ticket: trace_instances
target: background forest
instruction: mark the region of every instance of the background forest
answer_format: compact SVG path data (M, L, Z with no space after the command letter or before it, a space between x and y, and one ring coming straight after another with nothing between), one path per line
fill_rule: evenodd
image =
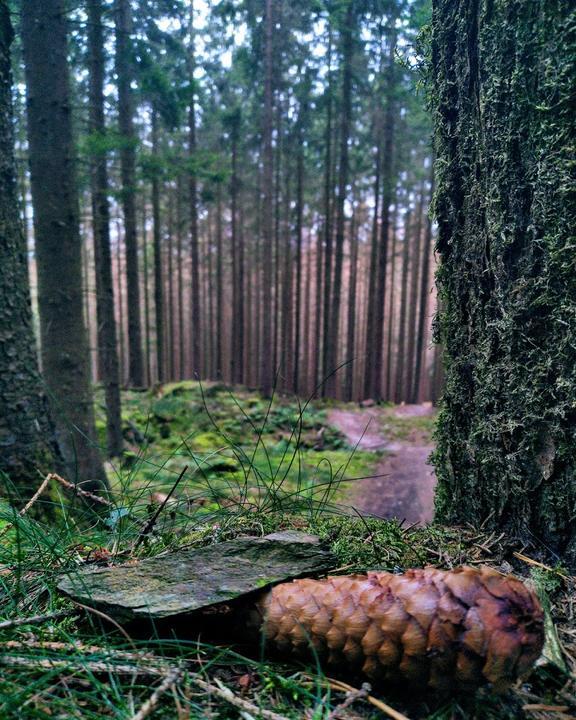
M432 185L430 127L422 93L417 93L417 35L429 15L429 2L283 3L116 2L93 1L68 8L66 19L47 15L37 6L45 26L67 22L76 181L82 243L82 304L90 351L90 378L106 385L111 451L119 448L119 386L140 387L182 378L220 379L270 391L273 387L307 396L316 391L330 397L418 402L437 397L441 371L430 345L430 320L434 312L432 236L428 207ZM25 71L16 63L17 152L23 215L31 252L34 246L28 158L38 106L31 102L25 114ZM57 254L31 254L32 287L40 312L49 301L41 278L62 272ZM26 55L26 14L33 9L23 2L21 22L31 95L33 64L49 74L32 26ZM68 333L69 350L80 356L86 343ZM47 382L56 394L63 378L54 377L47 363Z

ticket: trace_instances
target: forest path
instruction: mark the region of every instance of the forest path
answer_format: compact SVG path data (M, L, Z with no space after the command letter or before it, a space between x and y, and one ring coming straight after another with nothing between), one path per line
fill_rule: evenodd
M430 522L433 517L434 491L436 480L433 468L427 464L427 460L434 447L427 424L412 419L433 417L435 410L430 404L404 405L388 408L332 409L328 415L329 422L343 433L350 444L366 451L386 451L375 469L375 477L360 481L353 486L349 500L351 505L360 512L384 518L397 518L409 524Z

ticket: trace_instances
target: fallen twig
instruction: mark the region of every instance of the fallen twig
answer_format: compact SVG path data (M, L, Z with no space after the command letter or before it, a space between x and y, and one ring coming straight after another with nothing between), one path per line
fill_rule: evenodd
M380 700L370 695L367 695L366 700L375 707L383 712L394 720L410 720L406 716ZM330 678L326 678L327 683L332 689L341 691L347 693L359 693L360 691L356 688L347 684L342 681Z
M53 479L64 487L76 494L110 508L116 508L113 502L81 488L77 485L67 480L55 473L50 473L47 477L47 479Z
M181 677L183 671L181 667L175 667L167 674L161 684L156 689L145 703L141 707L139 711L132 716L131 720L144 720L157 706L163 694L175 685Z
M0 622L0 630L27 624L38 624L52 619L56 619L74 614L76 612L72 609L58 611L22 618Z
M258 707L249 701L236 695L227 687L217 680L217 685L208 682L202 679L197 675L190 675L190 681L201 689L216 696L234 706L254 716L259 716L265 720L288 720L285 716Z
M113 673L127 675L165 676L165 669L152 666L142 665L115 664L110 662L85 660L78 662L78 658L62 659L36 658L12 655L0 654L0 664L10 667L24 667L33 670L58 669L59 668L71 670L83 670L95 673Z
M363 683L361 689L356 689L347 692L344 701L331 711L326 720L338 720L340 714L352 705L355 701L363 699L369 700L371 687L369 683Z

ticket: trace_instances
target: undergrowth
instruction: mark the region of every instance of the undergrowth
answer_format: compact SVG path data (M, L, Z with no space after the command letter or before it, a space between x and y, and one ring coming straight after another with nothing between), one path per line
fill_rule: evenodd
M317 666L275 663L241 647L209 644L209 638L135 637L89 609L78 607L57 593L57 580L65 571L125 562L185 547L198 547L244 535L262 536L280 529L298 529L317 534L336 554L338 574L379 568L401 573L405 568L431 564L443 568L487 562L507 571L538 570L533 580L542 589L559 626L563 666L546 664L527 682L501 698L484 691L476 699L459 700L441 707L382 698L412 719L562 717L543 710L523 710L524 706L563 707L564 717L576 709L570 696L574 633L569 592L573 585L561 568L536 568L517 558L503 537L459 528L404 528L397 522L350 516L344 508L346 480L370 474L375 458L347 446L343 437L327 425L322 407L308 408L306 413L285 398L269 403L251 392L229 393L225 387L178 383L152 393L128 393L125 398L124 430L130 448L123 462L109 465L113 490L107 501L97 506L67 492L56 480L46 495L56 505L50 521L31 512L21 515L5 501L0 506L0 718L77 718L81 720L144 718L285 718L317 720L383 717L363 696L344 708L345 695ZM171 681L155 707L146 704L167 678Z

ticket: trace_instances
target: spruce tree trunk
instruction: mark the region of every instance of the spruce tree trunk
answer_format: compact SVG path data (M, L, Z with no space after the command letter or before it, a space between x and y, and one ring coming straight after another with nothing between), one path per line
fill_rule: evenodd
M127 299L129 361L129 384L139 387L144 386L144 374L140 306L138 257L135 196L136 176L136 137L133 121L133 103L131 86L132 74L131 70L130 39L132 24L130 4L129 0L116 0L115 9L116 35L116 56L115 60L118 89L118 111L119 129L123 140L120 153L121 163L122 199L126 256Z
M10 48L13 36L7 0L0 0L0 239L0 359L0 473L8 476L0 481L4 489L26 498L30 496L39 484L40 474L58 470L60 460L54 427L51 422L48 403L39 373L32 319L27 262L27 251L18 210L12 115Z
M199 263L198 201L196 170L192 169L189 179L190 227L191 275L190 297L192 326L191 330L192 338L191 346L192 362L192 377L196 379L202 377L201 356L201 309ZM189 74L191 86L190 93L189 116L189 153L192 164L196 159L196 119L194 78L195 62L194 33L193 20L194 12L193 1L190 5L189 50Z
M116 324L114 310L114 298L110 233L110 212L108 200L108 174L106 154L101 151L92 160L91 175L93 230L95 254L99 368L105 393L107 420L107 449L110 457L122 455L123 445L121 422L121 404ZM104 107L105 62L102 17L103 13L101 0L89 0L87 5L88 17L88 43L90 82L90 129L96 138L103 138L106 133Z
M341 32L342 36L342 95L340 113L340 147L336 217L334 277L327 354L327 372L332 373L326 381L326 395L337 397L337 389L341 383L334 372L339 362L338 354L343 261L345 232L345 203L347 192L349 170L348 147L352 114L352 68L354 45L355 21L355 8L352 0L348 0L348 5Z
M275 370L272 363L273 354L272 295L272 274L273 218L272 214L273 202L273 153L272 142L273 120L273 89L272 85L273 69L274 7L274 0L266 0L265 11L265 75L263 133L263 193L262 216L262 263L263 267L262 280L262 346L260 350L260 386L265 397L272 393Z
M384 330L389 231L390 227L390 207L394 199L395 185L393 177L394 171L393 155L396 126L397 103L396 99L397 85L395 62L395 56L397 40L396 17L397 8L392 7L388 30L388 58L386 72L386 107L383 132L382 187L382 204L380 230L380 243L377 255L376 289L374 296L375 308L373 312L374 332L373 337L368 338L369 350L372 356L369 365L370 371L368 396L378 401L383 399L382 386L383 374Z
M42 361L44 376L53 400L54 416L69 478L81 483L85 489L97 491L107 487L107 481L97 447L90 380L88 341L82 313L82 276L78 205L68 72L66 15L63 0L23 0L22 5L22 36L27 86L27 110L31 179L38 274Z
M156 334L156 353L157 375L158 383L166 382L166 374L164 344L165 331L164 314L165 303L163 281L163 269L161 241L160 196L160 182L157 167L153 167L152 184L153 249L154 275L154 295ZM158 133L158 112L154 106L151 111L152 139L152 149L153 157L158 161L159 144Z
M576 52L574 3L569 0L495 1L436 0L433 17L433 68L436 109L436 217L439 228L440 339L445 346L446 380L435 461L438 479L437 516L441 521L480 524L561 553L576 562L576 346L576 293L573 231L576 223L572 154L576 141L572 98Z

